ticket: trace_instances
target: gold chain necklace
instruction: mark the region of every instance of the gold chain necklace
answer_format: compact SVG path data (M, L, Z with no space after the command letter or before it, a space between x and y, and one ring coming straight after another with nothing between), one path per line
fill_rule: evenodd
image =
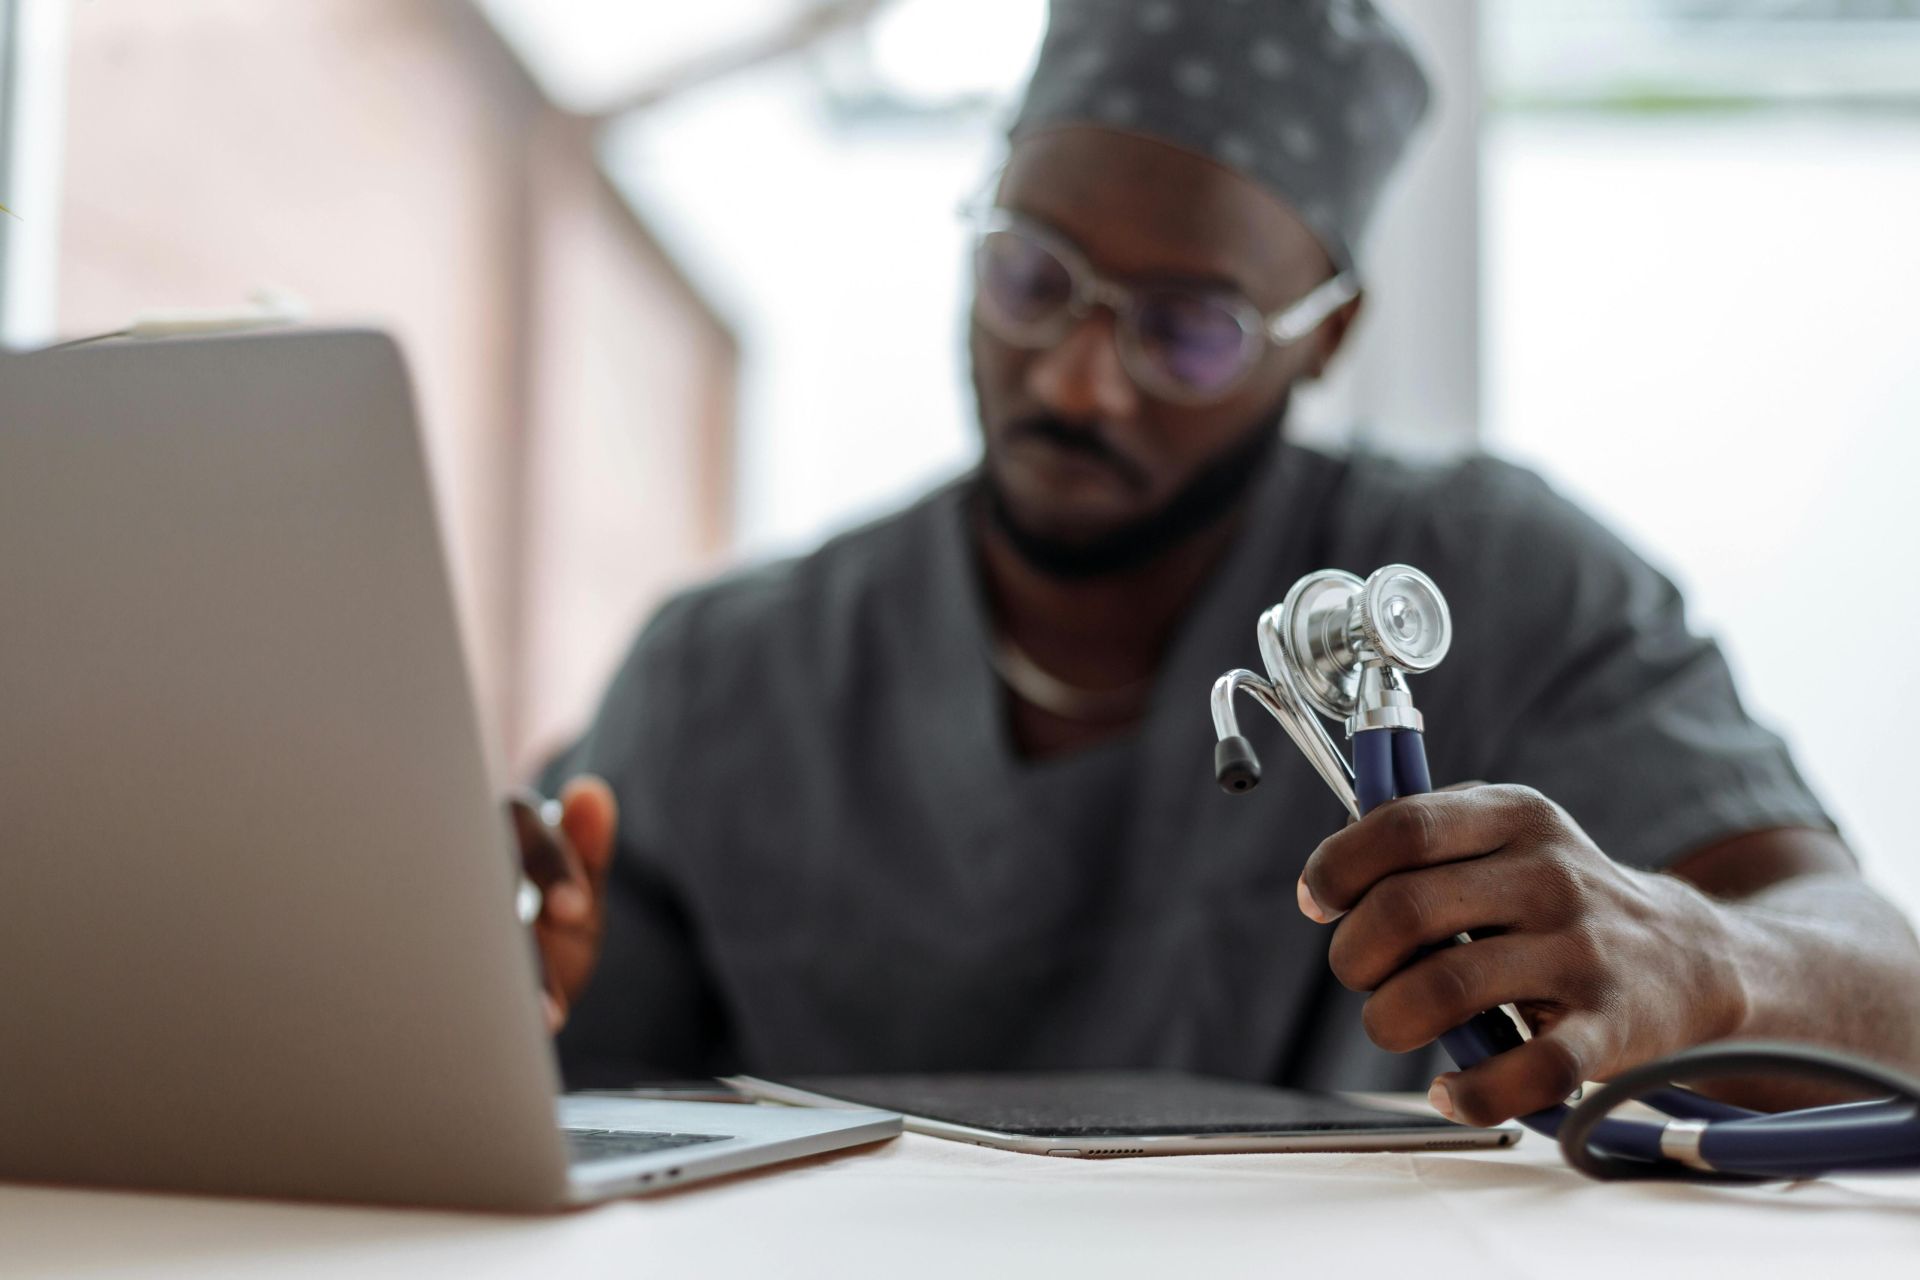
M1151 677L1108 689L1088 689L1071 684L1046 671L1004 634L996 637L990 656L991 665L1002 682L1024 702L1060 718L1089 723L1110 723L1135 718L1145 705L1152 683Z

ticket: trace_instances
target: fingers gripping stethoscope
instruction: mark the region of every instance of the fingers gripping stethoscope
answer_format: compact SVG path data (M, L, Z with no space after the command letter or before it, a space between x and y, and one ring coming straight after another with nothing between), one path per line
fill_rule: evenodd
M1625 1073L1572 1107L1563 1104L1520 1118L1528 1128L1557 1139L1571 1164L1594 1177L1682 1177L1730 1180L1797 1178L1827 1173L1920 1170L1920 1082L1850 1056L1793 1045L1707 1045ZM1246 792L1260 780L1259 760L1236 722L1235 694L1246 693L1271 713L1356 820L1382 803L1431 791L1420 712L1414 706L1406 677L1430 671L1445 657L1453 638L1450 614L1438 587L1419 570L1399 564L1382 567L1364 580L1336 569L1308 574L1257 621L1257 640L1267 676L1242 669L1221 676L1212 689L1216 777L1229 792ZM1738 1075L1783 1076L1890 1092L1889 1098L1771 1115L1723 1104L1676 1085ZM1508 1005L1480 1013L1440 1038L1451 1059L1464 1070L1525 1042L1531 1034L1517 1009ZM1630 1100L1651 1106L1671 1117L1664 1123L1622 1120L1611 1113ZM1353 746L1351 765L1329 735L1319 717L1342 723ZM1442 946L1471 943L1463 933Z

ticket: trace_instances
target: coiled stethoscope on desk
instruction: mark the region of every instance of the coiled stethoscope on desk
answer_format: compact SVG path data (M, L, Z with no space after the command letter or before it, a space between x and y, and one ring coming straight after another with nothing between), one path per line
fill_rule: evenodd
M1571 1107L1561 1104L1521 1118L1522 1124L1557 1141L1570 1164L1596 1178L1680 1178L1733 1181L1804 1178L1836 1173L1920 1171L1920 1080L1845 1054L1798 1044L1709 1044L1624 1072ZM1424 719L1413 703L1407 677L1433 670L1447 654L1452 638L1451 617L1438 587L1419 570L1394 563L1364 579L1335 569L1308 574L1257 621L1257 641L1267 676L1239 669L1221 676L1212 689L1216 777L1229 792L1249 791L1261 777L1257 757L1237 724L1234 695L1245 692L1271 713L1356 820L1383 802L1432 790L1424 748ZM1718 1102L1681 1086L1742 1076L1788 1078L1888 1094L1888 1098L1770 1114ZM1482 1012L1440 1038L1451 1059L1463 1070L1524 1042L1530 1032L1518 1011L1510 1005ZM1613 1113L1630 1101L1649 1105L1670 1117L1663 1123L1624 1119ZM1352 744L1351 764L1335 744L1319 717L1342 723ZM1464 933L1445 946L1471 943Z

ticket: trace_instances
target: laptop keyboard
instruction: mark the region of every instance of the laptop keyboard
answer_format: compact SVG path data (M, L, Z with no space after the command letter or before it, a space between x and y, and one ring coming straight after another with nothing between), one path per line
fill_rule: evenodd
M571 1163L629 1157L719 1141L727 1141L730 1135L694 1134L593 1129L563 1129L563 1135L568 1143Z

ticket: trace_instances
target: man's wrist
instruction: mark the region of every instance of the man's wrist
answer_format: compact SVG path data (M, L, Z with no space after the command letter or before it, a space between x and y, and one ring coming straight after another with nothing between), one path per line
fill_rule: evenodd
M1675 937L1685 950L1691 965L1692 1008L1688 1023L1688 1043L1677 1048L1749 1034L1755 1011L1756 949L1768 945L1750 920L1745 919L1737 905L1716 900L1678 877L1660 876L1674 896L1676 912Z

